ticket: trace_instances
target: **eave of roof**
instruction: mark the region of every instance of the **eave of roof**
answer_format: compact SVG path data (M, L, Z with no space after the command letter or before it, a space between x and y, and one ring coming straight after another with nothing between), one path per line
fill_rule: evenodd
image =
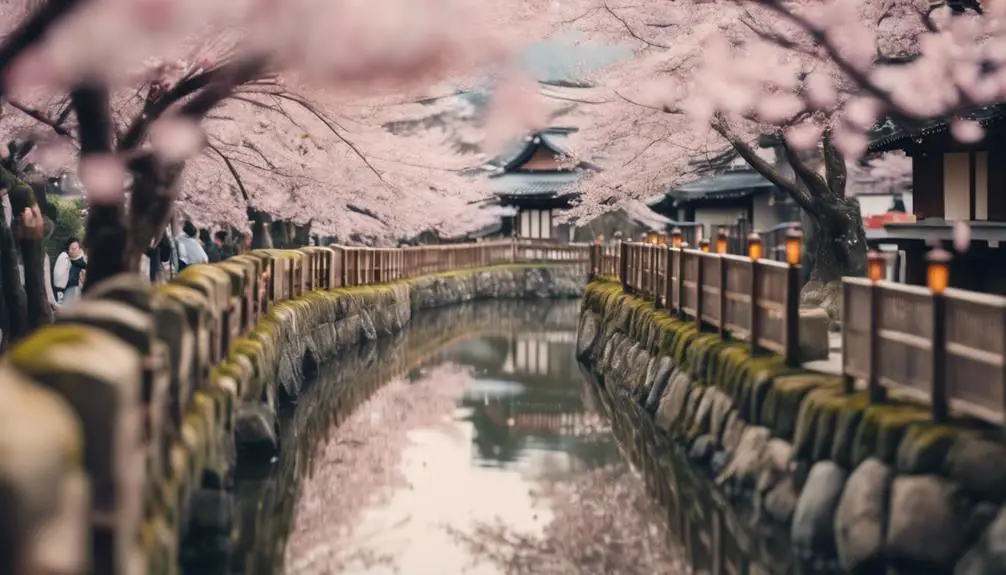
M752 170L743 170L723 173L699 179L684 185L668 191L667 196L679 201L690 201L710 199L739 199L772 188L773 184L766 179L760 174Z
M869 154L886 152L907 148L913 139L930 137L947 132L951 125L953 118L944 117L931 120L918 129L912 130L906 130L889 118L877 124L868 135L871 139L867 149ZM959 116L979 123L983 128L987 128L1006 118L1006 107L1002 103L989 106L975 108Z

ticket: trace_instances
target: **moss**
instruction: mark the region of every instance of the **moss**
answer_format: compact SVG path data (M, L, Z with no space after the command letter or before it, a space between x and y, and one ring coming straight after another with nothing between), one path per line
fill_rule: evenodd
M902 473L919 474L938 474L947 470L951 457L951 451L955 443L963 438L975 436L979 434L972 426L964 426L941 424L929 421L909 425L898 447L896 461L898 471Z
M774 435L786 440L792 440L795 430L800 406L807 394L816 389L826 386L837 388L842 384L839 378L809 373L786 375L773 378L770 385L766 386L765 396L761 409L760 423L771 429Z
M15 365L30 365L46 358L53 348L64 345L81 345L87 341L89 330L78 326L67 324L57 324L38 329L12 349L8 358Z
M909 425L929 420L929 414L927 409L915 405L891 403L870 405L865 409L854 439L851 465L855 466L871 456L876 457L894 466L898 447Z

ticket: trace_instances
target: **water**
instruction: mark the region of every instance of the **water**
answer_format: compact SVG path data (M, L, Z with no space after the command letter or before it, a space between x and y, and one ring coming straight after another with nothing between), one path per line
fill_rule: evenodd
M683 459L673 484L647 460L649 449L623 418L615 418L615 430L607 423L611 400L584 376L574 356L577 302L495 302L451 309L416 318L407 334L358 350L323 370L295 411L284 419L284 453L258 480L243 481L245 534L236 571L255 573L384 575L389 574L561 575L600 574L678 575L691 572L748 573L748 551L742 551L738 570L732 557L753 538L735 525L734 515L715 499L705 478L691 473Z

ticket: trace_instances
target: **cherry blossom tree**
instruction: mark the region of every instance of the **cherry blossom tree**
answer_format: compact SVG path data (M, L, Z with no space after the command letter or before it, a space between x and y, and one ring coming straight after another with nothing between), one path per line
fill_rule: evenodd
M522 19L547 7L547 2L528 2L520 13L502 2L476 3L463 0L430 0L391 3L378 9L363 1L227 2L206 3L165 0L55 0L32 3L0 43L0 97L19 104L65 93L76 122L72 131L79 160L79 173L91 204L88 223L89 284L137 266L138 257L167 224L183 183L185 163L205 150L228 170L237 191L234 202L255 210L275 205L294 214L317 216L319 207L333 208L326 217L335 225L350 201L374 189L395 190L395 184L347 137L355 128L341 126L331 108L318 105L302 95L321 89L359 95L396 94L401 103L415 102L428 94L416 90L448 75L467 74L489 62L503 62L508 54L501 19ZM342 157L318 156L316 170L298 171L297 154L310 155L288 138L276 137L266 156L275 158L280 183L264 177L257 187L249 163L243 179L234 158L219 148L235 143L233 130L227 130L226 106L238 100L231 128L245 124L251 109L262 110L263 100L283 100L278 107L266 104L273 112L289 116L290 103L328 128L328 135L342 143ZM399 165L416 165L390 197L424 195L405 188L442 168L432 163L408 162L401 154L388 160ZM430 200L461 196L459 189L427 183ZM353 170L354 184L347 187L340 161L351 155L365 168ZM62 116L21 105L45 125ZM220 181L207 173L191 175L194 187ZM374 145L375 155L392 155L393 146ZM226 198L203 201L202 206L227 206ZM265 129L247 139L270 138ZM199 127L217 123L205 136ZM234 218L241 210L222 209ZM369 190L361 181L372 176ZM366 207L352 213L375 213ZM324 148L320 140L306 146ZM260 191L280 192L273 197Z
M840 277L863 273L867 246L859 206L848 190L850 175L872 170L869 162L859 162L866 148L866 134L884 110L862 94L862 87L839 60L832 57L815 36L785 14L815 11L815 20L844 31L853 20L862 34L832 38L847 50L857 50L862 61L895 67L909 55L925 30L912 2L840 1L844 9L818 10L819 3L761 3L727 0L702 2L644 4L615 0L585 0L569 5L556 27L575 27L590 34L592 39L629 45L635 55L592 76L594 86L577 96L580 131L571 139L576 151L603 166L605 171L586 181L586 203L605 202L611 197L646 198L693 177L697 163L714 163L725 154L736 154L796 201L805 214L811 281L804 291L804 303L836 310Z

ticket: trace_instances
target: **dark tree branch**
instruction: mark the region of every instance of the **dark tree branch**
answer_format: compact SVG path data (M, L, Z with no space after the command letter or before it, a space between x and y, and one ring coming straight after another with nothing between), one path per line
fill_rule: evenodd
M782 148L787 161L796 176L804 185L813 198L827 198L832 195L827 183L823 177L816 171L809 166L783 138L780 138L779 144Z
M8 98L8 103L14 108L19 111L37 121L49 127L59 135L72 138L72 134L67 129L62 126L65 116L59 116L63 119L51 119L37 110L30 108Z
M613 18L618 21L633 38L651 47L666 49L670 47L668 46L654 42L643 37L635 31L625 19L619 15L605 2L604 10Z
M235 182L246 205L250 204L250 197L246 189L238 171L231 161L220 149L213 145L208 143L207 147L217 155L225 164Z
M256 56L232 62L220 68L218 75L203 89L181 107L180 114L197 121L202 120L207 113L233 94L236 88L261 76L266 72L267 61L264 57Z
M848 174L845 158L838 150L834 144L830 130L824 133L822 144L822 153L825 165L826 174L825 175L829 188L834 195L840 198L845 198L846 187Z
M779 188L787 193L806 211L810 213L816 213L816 208L812 197L806 188L795 181L787 178L774 166L759 156L752 147L730 130L722 119L717 119L712 124L712 128L731 144L737 152L747 163L764 177Z
M76 87L71 93L71 101L77 117L79 129L79 139L82 156L97 154L111 153L113 140L113 127L110 113L109 94L107 88L87 84Z
M6 94L8 87L5 82L6 74L16 59L26 51L41 41L52 26L67 15L79 5L84 4L88 0L48 0L29 16L27 20L13 30L0 44L0 98Z
M140 145L145 137L150 125L164 114L172 105L222 79L232 71L229 64L225 64L184 78L167 91L161 92L152 86L141 112L130 124L119 143L119 150L130 150Z

